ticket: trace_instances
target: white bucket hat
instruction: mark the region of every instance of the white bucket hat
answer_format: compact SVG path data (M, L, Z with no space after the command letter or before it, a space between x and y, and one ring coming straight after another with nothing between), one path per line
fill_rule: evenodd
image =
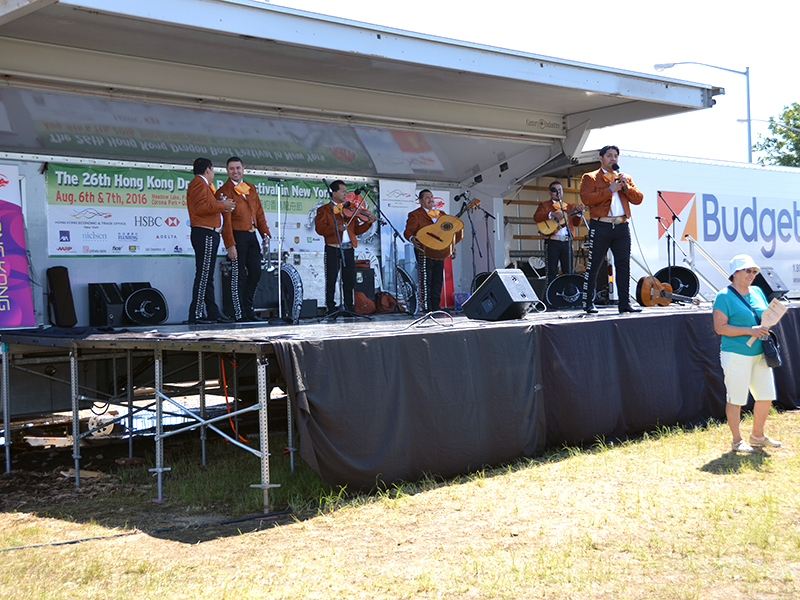
M760 268L749 255L742 254L733 257L730 262L729 276L733 276L734 273L741 270L751 268L757 268L760 273Z

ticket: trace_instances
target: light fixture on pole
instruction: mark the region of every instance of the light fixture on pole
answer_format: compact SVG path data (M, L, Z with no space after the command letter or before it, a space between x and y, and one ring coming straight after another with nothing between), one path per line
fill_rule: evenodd
M748 140L748 162L752 164L752 138L750 90L750 80L749 67L742 71L717 66L699 62L689 61L684 62L664 63L654 65L654 69L660 72L678 65L687 64L691 64L703 66L743 75L746 77L747 122ZM736 120L740 122L743 120Z
M751 121L755 121L767 123L771 125L775 125L794 132L800 133L800 129L787 125L779 121L774 121L762 119L751 119ZM737 119L737 122L745 122L745 119Z

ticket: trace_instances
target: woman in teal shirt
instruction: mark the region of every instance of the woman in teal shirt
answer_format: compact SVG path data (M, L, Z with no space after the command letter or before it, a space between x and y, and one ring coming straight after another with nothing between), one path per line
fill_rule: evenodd
M776 394L772 371L766 364L761 341L757 338L750 347L746 344L752 336L758 338L768 335L768 328L758 323L750 307L760 316L767 307L767 301L760 287L750 287L760 270L749 255L737 255L730 262L729 279L732 285L718 292L713 307L713 320L716 333L722 336L720 357L727 392L726 405L726 417L732 436L732 447L734 451L753 453L753 446L779 447L782 443L766 436L764 432L765 423ZM749 391L755 399L753 429L747 444L740 434L741 408L747 403Z

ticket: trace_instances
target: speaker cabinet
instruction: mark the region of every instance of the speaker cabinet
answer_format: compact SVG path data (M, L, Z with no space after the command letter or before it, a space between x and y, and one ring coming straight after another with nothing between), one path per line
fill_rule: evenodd
M518 269L497 269L487 278L463 304L465 314L468 318L492 321L507 320L522 318L527 312L532 302L539 301L524 273Z
M52 323L58 327L66 328L70 328L75 326L77 322L68 269L62 266L55 266L47 269L46 274L48 282L48 304L50 311L50 319Z
M788 291L788 288L776 273L772 267L768 266L760 267L760 272L754 280L753 284L761 288L769 302L775 298L781 299Z
M118 327L123 324L124 306L124 301L120 289L116 283L88 283L89 301L89 322L90 326L107 326Z
M373 299L375 295L375 276L374 271L370 268L356 268L356 277L354 291L359 291L365 294L369 299Z

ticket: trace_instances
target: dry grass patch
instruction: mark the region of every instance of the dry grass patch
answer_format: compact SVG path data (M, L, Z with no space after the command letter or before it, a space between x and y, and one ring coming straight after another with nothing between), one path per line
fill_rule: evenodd
M769 434L785 441L785 447L748 456L730 454L727 428L722 424L692 431L664 430L632 442L558 451L543 457L448 482L431 481L393 487L382 493L354 498L330 497L326 510L301 515L288 524L220 536L195 546L142 533L63 547L38 548L2 553L0 597L27 598L274 598L466 598L675 599L790 598L800 597L800 468L800 414L793 412L770 416ZM99 527L5 512L0 517L0 544L5 547L23 541L96 534Z

